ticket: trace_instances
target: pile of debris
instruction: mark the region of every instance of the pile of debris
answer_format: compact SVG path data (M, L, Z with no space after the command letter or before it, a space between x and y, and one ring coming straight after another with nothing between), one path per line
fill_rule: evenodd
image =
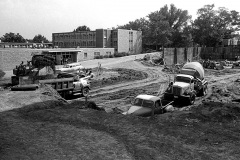
M153 54L148 54L146 55L141 59L138 60L144 65L149 66L156 66L163 65L165 64L164 59L162 55L162 52L158 52L156 53L152 55Z

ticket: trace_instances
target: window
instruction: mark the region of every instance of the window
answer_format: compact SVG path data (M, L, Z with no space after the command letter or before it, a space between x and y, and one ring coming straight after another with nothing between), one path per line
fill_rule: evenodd
M176 79L177 82L181 82L190 83L191 81L192 80L188 77L185 77L177 76Z
M154 104L154 102L149 100L143 100L142 107L147 107L151 108Z
M87 56L87 53L84 53L84 57L86 60Z

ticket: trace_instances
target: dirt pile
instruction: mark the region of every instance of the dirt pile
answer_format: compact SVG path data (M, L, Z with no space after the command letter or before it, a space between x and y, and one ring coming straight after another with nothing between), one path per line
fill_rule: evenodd
M138 61L142 63L143 65L148 66L155 66L164 65L164 60L162 52L157 52L154 54L149 54L145 55L142 59L136 59L136 61Z
M68 103L67 102L67 101L62 98L58 93L58 92L51 88L50 86L42 85L40 88L34 91L13 91L5 90L1 92L0 93L0 111L12 110L13 109L21 108L24 106L30 105L36 103L40 103L41 101L43 106L45 105L43 104L53 103L52 106L55 105ZM51 105L47 105L50 106L51 106Z
M114 69L103 69L102 75L91 81L91 86L92 88L96 88L106 86L115 84L120 83L128 82L131 81L140 80L144 79L148 77L147 73L141 71L137 71L132 69L116 68Z
M237 80L229 82L225 82L219 83L215 85L211 86L211 95L205 99L207 100L205 101L210 101L219 102L228 103L233 101L237 101L240 100L240 82L238 78Z
M212 102L204 102L204 103L192 109L192 118L196 118L200 121L219 122L226 122L230 121L239 120L240 118L240 108L239 104L235 103L230 103Z

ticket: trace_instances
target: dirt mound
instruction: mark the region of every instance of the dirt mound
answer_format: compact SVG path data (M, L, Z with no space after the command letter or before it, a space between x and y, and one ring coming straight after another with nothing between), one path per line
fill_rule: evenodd
M229 103L211 102L206 102L202 104L191 110L193 111L191 115L192 118L196 118L201 121L207 121L216 122L214 121L221 122L225 122L229 121L238 120L240 119L240 108L239 104L233 103Z
M155 66L164 65L164 61L163 54L162 52L157 52L154 54L149 54L145 55L142 59L137 59L137 61L139 61L145 66Z
M46 104L51 103L54 105L47 105L49 106L53 106L67 103L58 93L58 92L53 89L49 86L45 85L41 85L40 88L34 91L13 91L5 90L0 93L0 111L12 110L13 109L21 108L24 106L25 106L37 103L42 103L40 107L42 106L42 107Z
M104 69L103 71L103 75L101 75L101 79L93 79L91 82L91 87L93 88L97 88L101 86L101 87L114 84L126 82L131 81L140 80L144 79L148 77L147 73L144 72L131 69L117 68L113 69ZM108 75L105 73L109 73Z
M232 101L240 99L240 81L239 83L236 79L235 81L227 82L223 82L216 85L213 85L211 88L211 92L212 90L211 96L209 96L206 100L210 101L221 102L228 103Z

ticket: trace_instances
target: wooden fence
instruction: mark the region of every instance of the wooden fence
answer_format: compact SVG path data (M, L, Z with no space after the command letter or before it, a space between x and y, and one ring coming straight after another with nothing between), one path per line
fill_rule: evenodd
M180 64L184 63L188 61L195 61L201 59L220 60L226 60L224 59L231 60L235 60L237 56L240 56L240 46L229 46L227 47L199 47L179 48L164 48L164 51L162 56L164 59L167 65L178 64L176 63Z

